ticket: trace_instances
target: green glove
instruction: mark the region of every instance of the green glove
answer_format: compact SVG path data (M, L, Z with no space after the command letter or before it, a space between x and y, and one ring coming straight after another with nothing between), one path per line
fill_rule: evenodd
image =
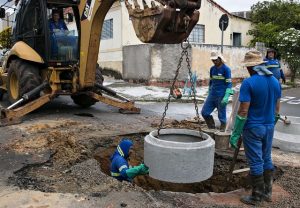
M126 170L126 173L128 177L132 179L137 176L140 175L144 175L149 173L149 168L143 164L138 165L140 166L136 166Z
M275 117L275 124L276 126L278 119L279 121L280 115L281 114L276 114Z
M221 102L222 107L223 106L226 106L228 104L230 95L233 95L234 93L234 92L231 88L227 88L224 96Z
M234 129L230 138L230 143L232 147L237 148L237 144L240 137L242 133L244 125L245 125L247 118L239 116L238 114L235 120L235 124Z
M146 165L142 164L139 166L143 166L142 167L140 171L140 175L144 175L149 174L149 169Z

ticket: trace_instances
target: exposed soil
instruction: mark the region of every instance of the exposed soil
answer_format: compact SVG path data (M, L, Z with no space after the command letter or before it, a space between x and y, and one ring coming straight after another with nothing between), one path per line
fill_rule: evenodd
M126 136L134 141L133 149L134 153L131 157L129 162L132 166L137 165L143 161L143 140L146 133L112 136L95 136L89 137L85 134L95 127L83 125L77 122L63 122L55 125L51 123L25 127L28 134L22 135L22 138L17 138L6 146L7 149L20 153L28 154L41 153L49 149L51 153L47 162L26 166L19 170L10 178L9 183L17 186L23 189L38 190L44 192L52 192L80 194L85 194L95 197L104 197L113 191L137 191L148 197L154 197L155 200L166 201L176 207L194 207L187 205L189 198L183 199L184 195L177 195L173 197L163 191L195 193L219 192L226 192L242 188L249 188L247 180L247 173L239 174L235 175L230 183L225 179L232 158L218 154L215 155L214 174L209 180L200 183L188 184L178 184L163 182L153 179L148 176L140 176L134 179L134 183L123 182L121 183L109 176L110 158L120 140ZM291 197L275 203L263 205L265 207L300 207L299 187L300 181L300 167L278 167L276 183L280 185L291 194ZM180 122L167 120L165 127L172 128L181 128L198 129L198 124L193 121L184 121ZM238 161L236 169L248 167L242 155ZM153 123L152 127L157 127L158 123ZM220 206L209 206L212 207L222 207Z
M243 174L239 174L234 176L231 182L227 182L226 178L228 178L226 174L229 170L231 160L222 157L217 155L215 156L214 171L214 175L210 179L200 183L186 184L179 184L167 182L163 182L152 178L148 176L140 176L134 179L134 183L139 186L146 190L160 190L176 192L198 193L215 192L224 192L247 187L247 182L246 178L247 173ZM95 157L99 162L100 160L101 168L105 174L110 175L110 162L109 158L113 153L118 143L114 143L111 147L107 148L99 147L95 152ZM133 148L134 152L130 159L130 165L136 165L140 164L143 160L144 151L142 138L146 135L130 135L129 137L134 140L134 144ZM241 169L246 167L245 160L240 160L236 165L236 169Z

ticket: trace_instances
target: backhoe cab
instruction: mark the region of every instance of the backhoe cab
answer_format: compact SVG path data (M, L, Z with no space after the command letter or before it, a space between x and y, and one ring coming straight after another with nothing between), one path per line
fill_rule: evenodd
M100 68L97 64L102 27L105 17L115 0L31 0L18 0L16 4L15 19L12 31L13 46L4 62L0 75L1 92L5 91L9 100L12 105L5 109L1 109L1 124L5 125L17 122L19 118L36 109L60 95L70 95L75 103L83 107L88 107L100 101L118 108L123 112L139 113L141 109L135 108L134 103L103 86L103 78ZM137 0L124 0L138 38L145 43L180 43L187 38L199 18L199 14L196 10L200 8L201 0L159 0L147 2L143 0L139 4ZM0 17L4 10L0 9Z

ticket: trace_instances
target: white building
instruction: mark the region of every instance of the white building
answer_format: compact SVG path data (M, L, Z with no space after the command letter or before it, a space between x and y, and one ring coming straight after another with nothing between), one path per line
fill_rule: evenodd
M12 2L7 2L3 7L5 10L6 8L6 17L2 19L0 19L0 32L7 28L12 26L13 22L14 13L13 15L14 9L13 10L14 6L14 1L10 1Z
M224 34L224 45L237 47L242 46L247 46L252 37L246 34L251 27L251 22L244 18L231 14L226 10L212 0L203 0L201 5L199 22L198 23L193 30L190 36L190 42L195 44L216 45L221 45L221 32L219 28L219 19L223 14L227 14L229 17L229 25ZM136 36L125 5L124 1L120 1L115 3L106 16L103 28L101 46L100 45L99 62L100 66L114 70L123 73L123 47L131 45L137 45L142 44Z

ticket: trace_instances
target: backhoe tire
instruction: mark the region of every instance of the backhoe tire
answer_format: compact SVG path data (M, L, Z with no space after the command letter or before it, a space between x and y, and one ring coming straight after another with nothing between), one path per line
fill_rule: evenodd
M41 76L40 76L38 67L34 65L19 59L18 59L11 61L8 71L7 92L10 103L14 103L20 99L26 93L32 90L41 84Z
M80 94L78 95L72 95L71 98L72 98L74 103L82 107L83 108L87 108L93 105L98 101L84 94ZM95 83L102 85L104 80L104 78L103 78L100 66L97 63L95 78Z

